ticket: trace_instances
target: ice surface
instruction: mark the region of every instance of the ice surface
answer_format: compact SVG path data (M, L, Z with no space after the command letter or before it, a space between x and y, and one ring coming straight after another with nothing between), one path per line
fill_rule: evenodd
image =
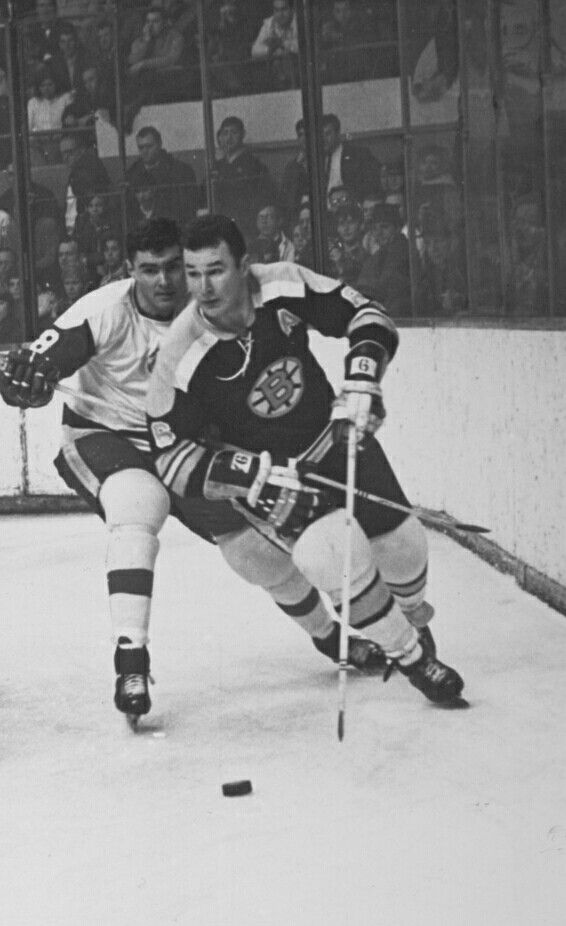
M337 673L300 630L257 590L243 584L224 567L217 551L170 521L164 530L155 586L151 642L154 708L136 736L113 707L113 671L105 588L103 526L90 515L1 517L2 544L0 724L0 926L400 926L563 926L566 922L566 620L519 589L514 583L441 535L431 533L430 599L438 609L434 627L440 655L462 672L472 709L455 713L436 710L398 674L387 683L349 675L345 742L336 740ZM229 800L221 795L221 782L250 777L253 795Z

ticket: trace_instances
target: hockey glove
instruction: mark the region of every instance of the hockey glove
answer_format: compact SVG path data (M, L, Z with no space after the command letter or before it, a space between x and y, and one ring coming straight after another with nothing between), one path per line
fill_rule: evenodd
M265 451L259 455L240 450L221 450L214 454L205 477L203 491L204 497L212 500L227 499L241 499L261 518L283 535L298 536L307 525L324 514L334 506L328 492L302 485L294 466L274 466L269 452Z
M345 440L347 432L347 423L355 424L359 444L363 442L364 436L374 434L381 425L386 415L382 399L382 392L379 384L387 366L387 354L382 346L373 341L362 341L351 349L345 357L345 378L341 392L333 404L331 416L335 441Z
M52 399L55 386L59 378L59 371L46 355L37 353L27 348L20 348L8 353L0 369L0 393L7 405L23 408L41 407L45 405Z

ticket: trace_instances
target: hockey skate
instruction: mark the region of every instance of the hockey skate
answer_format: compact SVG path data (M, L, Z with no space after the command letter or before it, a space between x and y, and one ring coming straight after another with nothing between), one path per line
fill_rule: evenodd
M348 642L348 664L364 674L370 675L382 673L386 667L387 661L384 653L379 646L367 638L353 635L349 635ZM337 663L339 659L340 623L334 620L332 632L326 638L319 638L313 637L313 642L317 650Z
M419 690L431 701L438 705L448 708L461 708L468 707L469 703L460 696L464 686L463 680L455 670L441 662L423 648L423 652L420 658L414 663L410 665L402 665L397 663L398 670L407 677L411 684Z
M125 646L131 641L121 637L115 652L114 663L117 675L114 700L117 709L126 715L127 722L134 731L137 727L139 717L149 712L151 705L148 687L150 665L150 657L146 647L134 648Z

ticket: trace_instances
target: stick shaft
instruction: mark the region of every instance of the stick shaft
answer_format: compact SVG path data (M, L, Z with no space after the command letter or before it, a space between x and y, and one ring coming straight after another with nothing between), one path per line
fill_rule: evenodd
M417 506L409 507L393 501L360 489L354 489L355 496L377 504L416 516L424 523L439 526L445 526L478 533L487 533L490 529L477 525L453 521L440 515L432 514ZM302 478L346 492L345 485L333 479L314 473L302 473Z
M348 430L346 482L345 531L344 557L341 596L340 632L339 651L339 673L338 696L339 703L338 722L338 739L342 741L345 729L346 685L347 673L350 614L352 542L354 512L357 447L357 437L355 425L350 423Z

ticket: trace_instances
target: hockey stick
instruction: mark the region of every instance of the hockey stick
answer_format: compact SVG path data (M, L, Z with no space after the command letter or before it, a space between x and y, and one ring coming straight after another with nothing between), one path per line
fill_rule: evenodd
M440 527L448 527L474 533L489 533L490 529L478 525L454 521L441 515L433 514L418 506L412 507L405 506L360 489L354 489L354 494L358 497L371 502L403 512L417 516L425 524ZM347 486L330 478L311 472L301 472L301 478L334 488L347 493Z
M352 540L354 516L354 504L356 492L355 486L357 453L357 436L355 424L350 423L348 430L347 461L346 478L345 541L341 597L340 631L339 648L339 668L338 691L339 708L338 713L338 738L340 742L344 739L345 726L346 686L348 659L348 646L350 615Z
M103 399L74 389L61 383L57 383L54 387L55 390L63 394L89 404L94 408L98 407L102 410L115 410L115 405L111 402ZM127 405L139 415L140 410L132 403L128 401Z

